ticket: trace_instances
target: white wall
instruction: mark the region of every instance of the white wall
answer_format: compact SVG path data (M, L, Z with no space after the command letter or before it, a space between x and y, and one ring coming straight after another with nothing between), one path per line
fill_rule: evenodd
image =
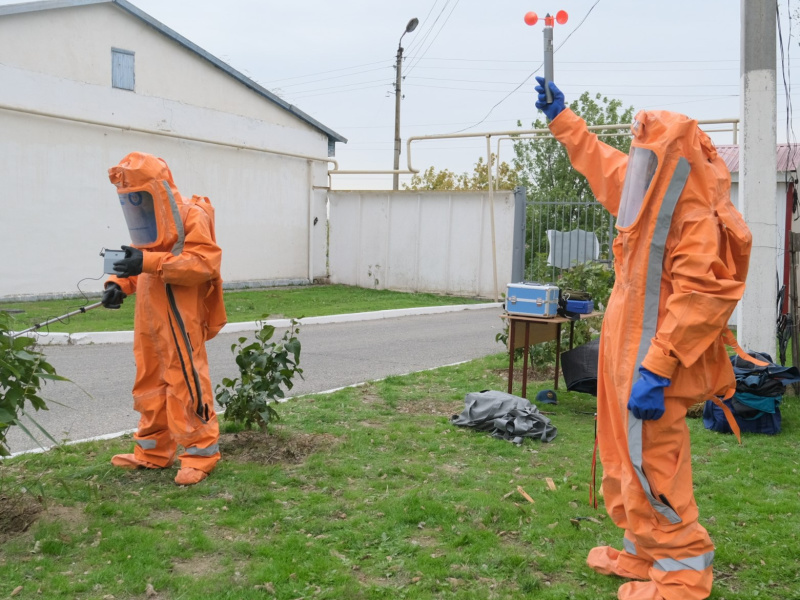
M433 192L333 191L329 193L330 207L330 282L372 288L405 291L443 293L463 296L494 297L494 279L492 261L492 239L489 194L480 192ZM504 293L511 276L514 211L514 193L509 191L495 193L495 233L499 292Z
M225 146L231 144L326 158L327 135L273 104L190 51L111 4L105 4L0 17L0 217L0 298L78 293L100 291L103 280L100 247L117 247L130 241L113 187L108 181L107 170L132 150L152 153L167 160L182 195L207 195L217 209L217 239L223 250L223 279L228 283L255 281L296 281L325 276L325 190L313 189L327 186L327 164ZM111 46L136 52L136 91L111 89ZM220 142L215 144L172 138L171 134ZM58 115L66 118L41 117L9 107ZM109 127L80 123L70 119L85 119L114 125ZM134 133L130 127L166 133Z

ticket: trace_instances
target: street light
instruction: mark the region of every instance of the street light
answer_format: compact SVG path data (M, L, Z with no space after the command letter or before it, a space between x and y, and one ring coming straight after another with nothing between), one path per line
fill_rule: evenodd
M396 94L395 117L394 161L394 171L399 170L400 154L401 150L400 127L400 118L401 86L402 77L401 73L403 50L401 43L404 35L415 30L419 22L417 18L412 18L407 24L404 32L401 36L398 45L396 72L396 81L395 88ZM399 190L399 173L393 173L393 190Z

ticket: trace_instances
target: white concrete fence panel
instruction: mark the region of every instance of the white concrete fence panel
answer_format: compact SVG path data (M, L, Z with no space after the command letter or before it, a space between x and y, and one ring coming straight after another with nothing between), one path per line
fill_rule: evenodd
M495 293L503 293L511 277L515 197L513 191L499 191L494 194L494 252L493 247L491 201L488 192L330 191L329 196L329 272L331 282L370 288L402 291L438 293L494 299ZM495 286L494 259L497 270L497 290Z

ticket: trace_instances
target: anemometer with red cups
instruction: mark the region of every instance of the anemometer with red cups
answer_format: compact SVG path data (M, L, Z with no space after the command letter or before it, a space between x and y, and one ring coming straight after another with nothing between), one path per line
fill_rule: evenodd
M563 25L568 21L568 13L563 10L559 10L553 18L548 12L544 18L543 41L544 39L544 71L545 85L543 86L545 90L546 98L548 104L552 103L553 99L549 85L553 80L553 28L556 23ZM539 20L538 16L535 12L531 11L524 15L524 20L527 25L534 26Z

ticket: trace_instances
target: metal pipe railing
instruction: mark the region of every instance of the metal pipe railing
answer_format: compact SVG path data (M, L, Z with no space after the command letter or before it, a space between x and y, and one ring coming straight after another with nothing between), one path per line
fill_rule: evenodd
M469 133L436 134L421 136L410 136L406 141L407 170L339 170L338 166L333 170L329 170L329 181L331 175L338 174L356 175L379 174L408 174L415 175L421 171L412 167L412 143L433 140L474 138L485 137L487 144L487 177L490 206L492 257L494 288L494 301L498 300L496 245L494 219L494 190L499 181L500 157L500 143L504 140L530 139L552 137L549 127L538 129ZM707 130L707 132L718 132L733 131L733 144L738 143L738 128L739 118L700 120L697 125L731 124L731 129L721 129ZM629 130L630 124L588 125L589 131L602 132L625 130L624 134L601 133L597 136L622 135L630 135ZM492 163L491 140L492 136L498 138L496 157L497 161L494 182L491 173Z

